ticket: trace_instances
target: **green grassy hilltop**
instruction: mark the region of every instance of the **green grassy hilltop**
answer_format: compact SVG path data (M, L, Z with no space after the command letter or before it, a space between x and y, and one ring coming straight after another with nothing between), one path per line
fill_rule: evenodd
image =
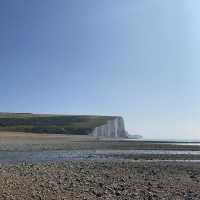
M61 115L45 115L26 113L0 113L0 131L10 131L25 132L42 133L46 133L69 134L78 134L87 135L92 132L92 131L95 127L100 126L104 124L109 120L113 119L116 117L108 116L95 116Z

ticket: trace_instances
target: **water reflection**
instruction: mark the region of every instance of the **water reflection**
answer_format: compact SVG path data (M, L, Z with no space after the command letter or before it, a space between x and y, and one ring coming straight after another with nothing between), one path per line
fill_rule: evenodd
M8 163L29 162L35 162L56 161L61 161L74 160L103 159L121 159L129 157L136 155L191 155L195 156L196 155L200 155L200 151L187 151L165 150L97 150L91 151L93 150L87 151L74 150L72 151L52 151L30 152L14 152L0 151L0 163Z

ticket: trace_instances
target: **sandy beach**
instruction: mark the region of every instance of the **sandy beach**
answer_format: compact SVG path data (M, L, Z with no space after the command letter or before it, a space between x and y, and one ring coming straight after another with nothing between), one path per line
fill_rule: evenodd
M178 145L175 143L170 144L157 141L149 141L127 140L107 140L96 138L91 136L75 135L51 134L38 134L32 133L10 132L0 132L0 151L33 151L56 150L91 150L102 149L131 150L138 149L145 150L143 149L149 150L153 150L151 149L158 150L183 150L200 151L200 145Z

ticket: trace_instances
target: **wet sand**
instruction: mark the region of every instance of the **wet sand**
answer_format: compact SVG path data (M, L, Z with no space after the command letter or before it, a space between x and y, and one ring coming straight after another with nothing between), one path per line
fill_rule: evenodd
M200 151L200 145L181 145L164 143L147 141L134 141L122 140L118 141L112 140L102 140L95 138L91 136L71 135L46 134L19 133L13 132L0 132L0 151L33 151L56 150L97 150L95 149L102 150L110 150L108 149L115 150L140 150L138 149L145 150L183 150Z

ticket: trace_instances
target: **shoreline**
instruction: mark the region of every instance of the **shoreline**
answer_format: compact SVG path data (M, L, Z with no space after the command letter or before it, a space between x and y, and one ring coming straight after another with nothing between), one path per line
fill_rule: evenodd
M7 163L11 162L15 163L20 162L32 162L59 161L61 162L67 160L99 160L103 159L108 160L156 160L200 160L200 145L181 145L164 143L148 141L134 140L119 140L99 139L90 136L72 135L43 134L12 132L0 132L0 163Z
M34 151L57 150L114 150L167 150L190 151L200 151L200 145L189 145L185 144L181 145L171 143L171 144L168 143L147 141L135 140L108 140L110 139L105 140L96 138L91 136L71 135L44 134L23 133L15 132L0 132L0 151Z
M189 152L177 151L178 152L170 151L172 152L167 151L163 151L155 150L157 151L147 150L118 150L61 150L51 151L21 151L17 152L11 151L0 151L0 164L10 164L33 163L40 163L55 162L60 163L58 162L73 161L92 161L96 162L101 161L111 161L115 162L119 161L130 162L128 161L135 162L141 162L145 161L160 162L165 161L165 162L169 161L170 162L174 160L176 162L192 162L196 161L197 163L200 162L200 152L192 152L194 151Z
M76 136L50 135L27 134L21 133L0 133L0 200L135 200L149 200L170 199L175 200L179 199L196 200L200 199L199 189L200 187L200 146L183 146L136 141L102 141L95 138Z

